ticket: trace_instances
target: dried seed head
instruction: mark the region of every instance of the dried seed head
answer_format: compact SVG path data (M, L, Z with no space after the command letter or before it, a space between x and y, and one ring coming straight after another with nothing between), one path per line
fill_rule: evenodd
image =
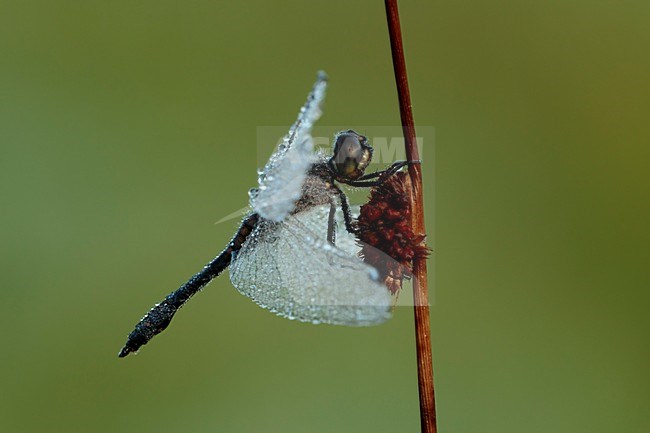
M377 268L391 293L396 294L401 288L403 279L412 277L412 262L414 258L426 258L431 250L424 244L425 236L413 233L411 222L410 194L411 190L410 178L406 172L398 172L390 177L379 186L372 189L367 203L361 206L360 213L357 223L358 231L358 237L361 242L361 254L365 262Z

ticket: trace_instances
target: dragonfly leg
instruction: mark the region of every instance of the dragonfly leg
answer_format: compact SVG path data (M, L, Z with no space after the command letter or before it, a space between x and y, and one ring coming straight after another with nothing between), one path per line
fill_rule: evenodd
M357 232L353 222L352 214L347 196L338 186L332 184L332 188L336 191L339 196L341 203L341 207L343 214L345 226L347 231L352 234L356 235Z
M389 168L364 175L354 180L342 181L348 185L356 187L368 187L379 186L388 178L396 173L405 166L411 164L418 164L422 162L418 160L416 161L397 161L390 166Z
M327 238L329 242L333 245L335 245L336 237L336 222L335 218L336 214L336 205L333 199L330 202L330 209L328 219L328 223Z
M366 174L356 179L356 180L361 181L373 179L389 173L393 173L399 170L410 162L406 161L395 161L391 166L386 169L377 171L372 173Z

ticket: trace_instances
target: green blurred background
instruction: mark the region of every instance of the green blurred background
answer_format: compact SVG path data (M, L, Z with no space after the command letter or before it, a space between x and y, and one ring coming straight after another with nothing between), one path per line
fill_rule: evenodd
M299 324L272 316L236 292L224 275L179 313L172 326L137 356L118 360L117 352L140 315L217 253L231 236L236 222L213 223L246 204L248 188L256 184L256 130L261 125L290 125L318 69L329 71L331 85L322 125L396 125L399 120L382 2L51 1L0 1L0 199L1 270L0 432L414 432L419 431L412 312L400 307L391 323L366 330ZM430 283L436 292L431 314L440 432L648 432L649 426L648 272L650 61L650 3L610 1L509 1L401 2L401 12L416 123L436 127L436 146L427 148L424 168L428 231L435 240Z

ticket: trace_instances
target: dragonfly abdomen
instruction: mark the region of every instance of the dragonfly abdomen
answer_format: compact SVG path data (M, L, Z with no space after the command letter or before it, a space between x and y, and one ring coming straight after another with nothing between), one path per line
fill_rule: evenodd
M245 217L240 227L226 248L199 272L193 276L184 284L175 291L171 293L161 302L155 305L141 320L129 335L126 343L119 353L119 357L124 357L130 353L135 352L143 345L147 344L154 336L161 332L168 326L176 312L195 294L227 268L232 260L233 254L239 250L257 223L259 218L257 214L253 213Z

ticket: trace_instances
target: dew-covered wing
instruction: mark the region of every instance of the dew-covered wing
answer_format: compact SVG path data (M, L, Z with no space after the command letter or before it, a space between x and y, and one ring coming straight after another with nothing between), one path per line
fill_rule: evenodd
M397 304L403 281L412 277L411 271L404 265L389 255L373 246L359 240L359 238L351 234L345 229L345 225L342 213L337 211L336 218L337 224L339 228L336 235L336 246L341 249L355 255L360 255L364 262L376 269L379 274L381 282L391 294L393 306ZM360 211L360 206L351 206L350 208L353 218L357 218ZM402 295L402 301L406 301L408 306L408 302Z
M378 272L361 261L356 255L333 246L326 240L327 216L325 208L318 207L287 217L281 223L262 219L248 238L230 266L230 277L233 284L241 293L251 298L261 306L281 316L306 322L358 326L379 324L390 318L391 299L386 288L378 280Z
M280 221L292 212L296 201L301 197L301 188L308 169L315 159L313 150L314 145L311 133L314 122L321 116L321 105L325 95L327 78L324 72L320 72L305 104L301 109L298 118L269 160L259 175L259 187L251 190L250 197L250 202L252 209L265 219L276 221Z

